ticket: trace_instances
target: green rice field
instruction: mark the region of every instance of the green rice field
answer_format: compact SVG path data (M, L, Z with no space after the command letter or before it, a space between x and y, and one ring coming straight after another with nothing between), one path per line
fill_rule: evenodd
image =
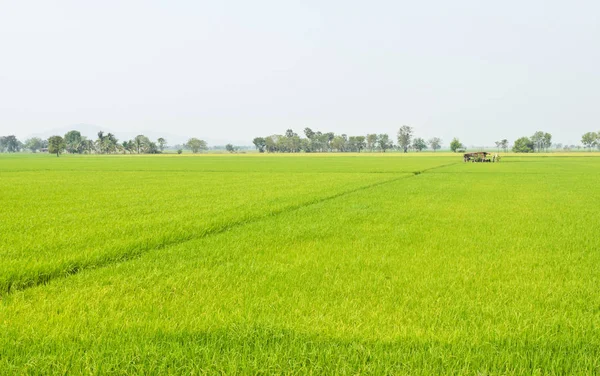
M447 153L367 154L88 156L0 155L0 374L324 374L497 375L600 374L600 153L505 155L500 163L462 163L462 155Z

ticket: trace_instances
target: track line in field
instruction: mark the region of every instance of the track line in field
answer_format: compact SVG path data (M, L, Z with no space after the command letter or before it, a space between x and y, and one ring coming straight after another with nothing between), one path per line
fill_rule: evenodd
M87 263L73 263L67 269L63 268L48 272L41 272L36 277L26 276L19 277L24 280L12 280L0 281L2 288L0 292L0 302L3 296L17 291L22 291L39 286L45 285L55 280L75 275L83 271L101 268L115 263L128 261L139 257L151 251L155 251L192 241L223 233L238 227L301 209L307 207L329 201L348 195L395 182L401 180L419 176L429 171L453 165L459 162L432 167L424 170L402 173L404 175L341 192L328 196L313 199L296 205L292 205L265 213L245 218L223 225L205 230L199 233L193 234L149 248L137 250L133 252L110 256Z

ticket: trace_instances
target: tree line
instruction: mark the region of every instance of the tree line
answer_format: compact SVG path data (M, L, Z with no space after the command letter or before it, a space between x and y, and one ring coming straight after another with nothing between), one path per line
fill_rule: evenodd
M314 131L308 127L303 130L304 138L289 128L284 134L276 134L265 137L257 137L253 139L253 144L260 153L267 152L271 153L326 152L362 152L363 150L384 152L396 149L406 152L413 150L419 152L429 148L434 151L439 150L443 142L439 137L434 137L426 141L422 138L414 136L413 128L405 125L400 128L397 134L397 145L387 133L352 136L341 134L337 135L333 132Z
M552 144L552 135L549 133L541 131L537 131L530 137L521 137L515 141L512 150L513 152L520 153L547 152L553 145L556 150L570 151L574 149L580 149L581 145L564 145L560 143ZM600 132L587 132L582 137L581 144L590 151L596 147L600 150Z
M40 151L58 155L64 152L72 154L114 154L118 153L125 154L155 154L162 153L167 146L167 140L161 137L154 141L143 135L138 135L133 139L120 142L113 133L105 133L101 131L97 133L97 139L93 140L81 135L79 131L73 130L68 132L63 136L55 135L50 137L46 140L36 137L29 138L23 142L19 141L14 135L4 136L0 136L0 152L6 152L11 153L23 150L29 150L34 153ZM196 138L190 138L186 143L178 147L177 153L182 154L182 148L188 149L195 153L209 149L206 141Z
M364 136L351 136L329 132L314 131L310 128L304 128L304 138L289 128L284 134L276 134L266 137L256 137L253 141L254 146L260 153L337 152L361 152L366 150L382 152L397 150L405 153L409 151L439 150L442 146L442 140L438 137L433 137L427 140L415 136L413 127L405 125L398 129L395 142L388 134L368 134ZM161 153L168 147L166 138L158 138L155 142L143 135L139 135L132 139L120 142L112 133L98 132L96 140L88 139L75 129L62 136L55 135L45 140L35 136L22 142L13 135L0 137L0 152L12 153L27 150L34 152L45 151L58 155L64 152L75 154L156 154ZM512 151L518 153L547 152L551 147L568 151L582 146L556 144L552 144L552 136L549 132L537 131L532 136L519 138L512 144ZM181 154L183 149L190 149L194 154L209 149L206 141L196 138L191 138L184 144L173 147ZM594 148L600 149L600 132L587 132L582 136L581 144L590 151ZM457 153L466 149L457 137L449 143L450 150ZM508 152L510 145L506 138L495 142L497 149ZM228 144L226 150L233 153L238 151L238 147Z

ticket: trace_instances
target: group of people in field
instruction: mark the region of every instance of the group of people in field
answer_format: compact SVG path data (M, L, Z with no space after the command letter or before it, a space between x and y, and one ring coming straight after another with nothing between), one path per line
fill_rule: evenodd
M498 153L494 153L494 154L486 152L476 152L472 153L465 153L463 157L464 162L498 162L500 159ZM491 155L492 155L491 158L487 157Z

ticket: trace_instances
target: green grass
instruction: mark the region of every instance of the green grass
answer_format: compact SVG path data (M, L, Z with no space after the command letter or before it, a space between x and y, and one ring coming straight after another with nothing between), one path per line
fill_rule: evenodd
M259 156L185 157L183 173L160 170L178 159L140 158L138 171L110 174L110 165L120 171L123 159L133 169L136 158L93 158L97 172L92 176L77 169L47 170L48 159L22 159L35 176L29 190L16 182L29 172L12 171L0 173L3 195L12 194L15 204L32 195L38 200L67 194L72 201L127 202L139 194L156 200L140 200L133 208L152 214L146 218L147 227L166 234L182 226L192 235L162 246L151 246L127 260L112 259L64 278L57 275L47 284L3 294L0 309L0 373L161 373L466 374L593 374L600 372L600 240L597 233L600 226L600 158L507 157L500 164L463 164L448 156L288 157ZM57 258L79 255L75 246L70 252L61 246L36 255L24 247L10 256L28 261L19 266L25 270L51 270ZM151 238L143 226L135 228L137 217L114 215L104 223L112 229L124 228L121 251L128 252L126 240L132 233ZM89 205L89 210L73 217L73 226L88 220L114 211L120 206ZM14 230L20 216L2 220L14 242L25 242L31 234ZM206 216L186 215L164 220L196 202L205 202ZM165 175L182 186L180 196L169 188L176 184L135 184L136 179L157 182ZM94 236L57 227L52 231L67 232L74 241L88 242ZM46 184L60 178L79 179L85 188ZM23 278L13 264L2 262L3 275ZM83 166L87 158L67 158L56 163ZM250 172L217 172L222 160L222 170L234 170L237 162ZM89 250L101 254L107 250L100 240ZM209 223L218 223L219 231L201 232ZM122 200L119 187L134 185ZM159 197L169 202L154 212ZM200 180L209 182L202 190L194 188ZM39 215L28 220L46 222Z

